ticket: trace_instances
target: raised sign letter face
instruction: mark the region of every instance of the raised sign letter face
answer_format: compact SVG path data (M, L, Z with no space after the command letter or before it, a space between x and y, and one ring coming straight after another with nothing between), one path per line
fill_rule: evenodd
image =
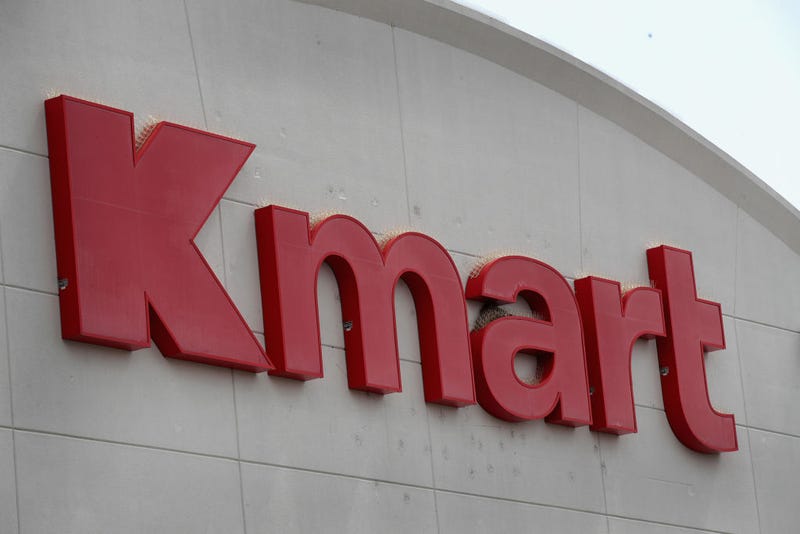
M478 401L485 410L499 418L512 421L519 421L547 417L548 422L577 426L591 424L591 418L581 322L576 301L568 282L552 267L531 258L511 256L498 259L485 266L477 277L469 280L466 291L469 299L492 299L503 302L515 302L519 294L535 309L542 300L546 308L546 320L520 317L501 318L472 333L472 343ZM528 385L518 380L514 368L514 357L525 349L552 353L552 365L546 377L538 385Z
M332 216L319 223L311 231L307 213L269 205L255 212L266 342L277 368L272 374L305 380L322 376L316 282L321 263L327 262L335 273L340 289L343 319L349 327L345 329L348 381L351 388L383 393L399 392L401 387L396 339L393 294L398 280L403 277L411 291L417 310L425 398L429 402L458 406L475 403L464 293L458 271L445 249L430 237L411 232L395 237L381 249L369 231L355 219L341 215Z
M135 150L132 113L60 95L45 102L48 135L61 306L62 333L65 338L132 350L148 346L151 336L165 356L254 371L271 369L262 348L192 241L255 146L251 144L169 123L160 123L141 149Z
M665 246L647 250L647 256L650 276L656 287L662 291L667 327L667 337L658 339L659 362L662 369L661 384L666 414L673 431L680 441L693 450L708 453L738 450L734 415L716 412L711 405L708 395L704 362L704 350L709 351L725 348L721 309L719 304L697 298L691 253L687 251Z
M332 267L340 287L349 387L385 394L401 390L393 295L399 279L405 280L413 296L417 313L425 400L458 407L478 402L491 414L511 422L545 418L549 422L619 434L636 432L630 362L632 346L639 337L657 337L665 413L676 437L689 448L706 453L738 450L734 415L716 412L709 401L703 352L725 348L720 304L697 299L691 252L664 246L646 251L653 288L639 288L621 295L619 282L592 277L576 280L574 294L567 280L548 264L522 256L506 256L488 263L467 285L466 298L511 303L522 297L542 318L502 317L469 334L464 290L457 268L444 247L430 237L414 232L403 233L380 246L368 229L354 218L336 214L311 227L306 212L273 206L257 209L255 218L265 337L274 365L192 241L252 151L255 145L169 123L159 123L140 149L135 147L132 113L64 96L45 101L50 163L63 338L131 350L149 346L151 337L165 356L303 380L322 377L316 280L323 261ZM534 351L547 354L546 375L536 384L525 383L515 374L515 355Z

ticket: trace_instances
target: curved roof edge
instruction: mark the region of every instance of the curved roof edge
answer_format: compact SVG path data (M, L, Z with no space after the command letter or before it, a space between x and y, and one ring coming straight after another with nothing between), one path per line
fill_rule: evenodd
M800 212L764 182L722 150L666 111L602 72L547 43L480 13L449 0L297 0L344 12L407 30L445 43L484 58L526 77L563 95L619 125L685 167L743 209L787 244L792 249L800 255Z

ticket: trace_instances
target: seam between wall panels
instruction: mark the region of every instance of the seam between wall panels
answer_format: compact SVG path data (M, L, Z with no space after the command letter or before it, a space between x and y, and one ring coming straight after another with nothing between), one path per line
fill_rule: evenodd
M795 334L800 334L800 331L776 325L771 324L756 320L752 319L745 318L732 315L723 314L723 316L735 319L735 320L749 323L761 326L767 328L771 328L782 331Z
M407 224L411 225L411 205L409 192L405 138L404 127L400 89L399 72L397 58L397 54L395 34L395 27L391 26L389 28L391 32L394 69L397 103L397 107L400 139L402 154L402 160L404 181L406 197L406 204Z
M581 113L581 106L575 101L576 115L576 145L577 173L578 218L579 250L579 261L580 273L584 273L584 253L583 232L582 213L583 209L582 196L582 171L581 160L582 156L581 127L580 119ZM603 457L601 440L598 432L593 437L598 454L599 463L601 478L601 485L603 500L603 508L605 517L606 531L610 532L611 529L608 511L606 483L606 465Z
M737 206L735 232L735 244L734 267L734 283L733 292L734 294L733 311L734 316L737 312L737 303L738 283L739 253L740 231L740 227L741 207Z
M767 328L770 328L793 334L800 334L800 330L795 330L788 328L763 322L756 320L737 316L731 314L723 313L722 316L739 321L757 325ZM14 284L0 283L1 287L51 296L58 296L57 292L30 287L22 286ZM463 253L456 251L448 250L449 253L453 253L472 256L472 255ZM574 281L574 278L567 276L563 277L569 281ZM264 333L258 330L252 330L256 333ZM224 255L223 257L223 276L224 274ZM330 345L331 348L343 348Z
M745 421L745 426L750 425L750 415L748 412L748 404L746 401L747 397L745 391L743 372L741 348L738 335L738 321L735 317L733 320L734 326L733 333L737 351L737 362L739 373L739 383L742 395Z
M685 525L675 524L664 522L644 519L613 514L609 514L605 517L609 519L619 519L639 523L658 525L674 528L687 529L693 532L704 534L732 534L728 531L711 530L704 528L696 527Z
M395 80L399 129L402 154L403 174L405 187L407 223L411 226L411 202L409 192L404 126L400 88L399 74L395 33L395 28L392 26L389 27L391 33ZM431 481L436 529L437 533L441 531L438 507L438 503L436 485L436 479L433 455L433 444L430 426L430 407L426 406L425 414L430 466ZM421 362L410 362L415 363L421 365ZM404 361L402 357L400 361Z
M758 525L759 532L762 532L762 527L760 515L760 505L758 499L758 486L756 478L755 470L755 466L753 460L753 455L752 442L750 438L750 430L746 428L746 434L748 442L748 446L750 455L751 471L753 479L753 488L756 510L756 514Z
M235 428L236 436L237 466L239 478L240 500L241 505L243 532L247 534L247 525L245 507L242 467L241 457L240 442L239 420L236 396L235 371L230 369L233 400L234 416Z
M735 427L739 428L753 430L790 438L800 439L800 434L794 434L787 432L745 424L736 423ZM666 414L664 408L649 405L640 403L636 403L633 405L637 408L657 411Z
M764 428L753 426L746 426L747 429L771 434L779 436L787 437L789 438L800 439L800 435L783 432L771 429Z
M426 404L425 414L428 439L429 456L431 472L431 488L433 495L435 519L437 532L441 531L438 507L437 488L434 461L434 455L432 435L430 427L430 413L431 407ZM432 409L443 409L439 407L435 407Z
M44 430L32 428L0 425L0 429L13 430L20 432L102 443L175 453L207 458L234 461L239 461L237 457L218 454L184 450L154 445L141 444L53 431ZM424 489L433 489L433 487L418 484L398 482L385 479L372 478L337 472L298 467L293 465L242 459L242 463L270 466L352 478L361 480L382 482ZM602 513L583 509L571 508L516 499L490 496L439 488L443 492L462 493L479 497L491 498L558 508L562 508L602 515ZM738 429L748 429L800 440L800 436L754 427L736 424ZM650 410L661 411L655 408L643 407Z
M582 205L582 195L581 188L582 184L581 149L581 141L580 108L579 104L575 101L576 113L576 137L577 144L576 148L577 170L577 185L578 209L579 259L580 273L584 272L583 252L584 250L583 244Z
M22 533L21 521L19 489L19 477L17 464L16 445L16 431L12 429L11 431L12 439L12 460L14 463L15 491L15 506L17 518L17 530L18 534Z
M738 322L743 322L777 330L792 334L800 334L800 331L755 320L736 316L734 315L723 313L723 317L732 319ZM5 283L0 283L0 287L50 296L59 297L57 292ZM345 348L332 345L323 344L323 346L328 346L331 348ZM573 282L574 278L564 276L568 281ZM258 330L252 330L256 333L263 334L263 332ZM223 271L224 269L224 256L223 258Z
M598 455L601 478L601 487L603 495L603 507L605 518L607 532L610 532L610 523L608 513L605 479L606 475L606 465L603 458L602 451L602 446L600 442L600 436L596 432L593 437Z
M240 437L238 419L238 412L236 400L235 375L234 370L230 369L231 383L231 391L234 411L235 435L237 457L236 460L239 482L241 516L243 534L247 533L242 470L241 466ZM206 130L208 130L208 123L201 83L199 76L199 70L195 48L191 28L191 23L186 0L183 0L183 4L187 27L187 30L194 68L204 125ZM226 290L228 289L227 276L227 268L223 232L222 209L222 197L215 208L218 214L218 224L220 240L220 249L222 257L222 282Z
M19 488L19 478L16 451L16 441L13 402L11 362L11 352L8 317L8 308L6 290L4 286L0 290L3 300L4 325L6 336L7 367L9 390L9 404L11 428L10 428L12 440L12 458L14 470L15 506L17 518L17 532L21 534L21 522Z
M753 455L752 442L750 438L750 428L745 426L745 432L748 445L748 450L750 462L753 484L754 500L756 508L756 515L759 532L761 532L760 506L758 500L758 492ZM742 356L738 340L738 323L734 319L734 337L737 348L737 353L740 377L740 385L744 402L744 408L746 423L750 424L750 418L747 409L746 397L744 391L744 384L743 371L741 363ZM738 233L737 235L737 243L738 241Z
M6 259L2 253L2 232L0 232L0 270L3 276L0 286L0 291L3 301L4 324L6 340L5 341L6 349L8 381L8 396L11 428L10 429L11 435L12 457L14 477L14 490L17 532L22 533L21 522L19 487L19 475L16 450L16 437L13 402L11 359L10 332L8 318L9 318L6 288L10 287L15 288L17 287L5 283L5 278L6 272L5 263ZM0 145L0 149L7 150L15 153L44 158L49 159L47 155L4 145ZM54 296L58 294L41 291L44 293ZM21 287L17 289L27 289Z
M194 67L198 91L203 119L206 130L208 130L208 125L201 84L199 76L199 72L191 28L190 19L186 0L183 0L183 4L186 21L190 47L192 54L193 65Z
M448 489L437 489L419 484L405 483L382 479L369 478L346 474L282 464L249 460L242 460L228 456L185 451L163 447L142 445L103 439L90 438L62 433L19 428L14 431L28 434L58 437L82 441L172 453L210 459L215 459L248 464L256 466L276 468L311 474L336 477L365 482L378 483L392 486L413 488L426 491L437 492L502 502L518 504L602 517L623 519L637 522L691 529L707 533L726 534L722 531L688 525L671 523L626 516L618 514L608 514L591 510L587 510L552 504L541 503L512 498L495 496Z
M0 284L4 288L33 293L41 295L51 296L58 297L58 293L45 290L21 286L13 284Z
M45 158L48 159L48 155L35 152L15 147L0 144L0 149L7 150L9 151L27 155Z

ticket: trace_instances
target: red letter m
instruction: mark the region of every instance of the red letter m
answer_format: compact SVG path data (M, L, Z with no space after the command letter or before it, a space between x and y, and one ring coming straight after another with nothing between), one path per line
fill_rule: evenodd
M340 215L329 217L310 230L307 213L273 206L256 210L256 222L266 342L277 369L271 373L303 380L322 377L316 280L323 261L332 267L339 284L345 335L349 387L382 393L401 390L393 301L394 289L400 277L407 283L416 305L425 396L427 401L458 406L475 403L464 292L457 270L448 253L433 239L418 233L405 233L391 240L381 249L369 231L355 219Z
M254 371L266 370L272 367L248 326L192 241L255 146L251 144L168 123L159 123L142 148L135 150L132 113L63 96L46 101L46 110L61 307L62 334L65 338L132 350L148 346L151 336L165 356Z

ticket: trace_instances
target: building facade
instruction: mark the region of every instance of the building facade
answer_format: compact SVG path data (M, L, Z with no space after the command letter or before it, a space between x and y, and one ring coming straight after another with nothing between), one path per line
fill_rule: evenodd
M0 112L0 533L76 532L413 532L792 533L800 521L800 415L800 220L798 212L739 164L655 105L563 52L447 0L277 0L227 3L207 1L69 3L0 1L0 65L4 74ZM704 356L709 399L717 411L734 415L738 450L713 454L695 453L677 440L666 418L656 340L636 340L631 361L637 433L618 435L536 421L510 422L494 417L477 404L458 408L425 402L414 299L402 281L394 293L402 391L384 395L349 389L344 342L347 328L334 271L323 265L317 289L324 378L305 381L166 358L156 345L133 352L62 339L53 211L44 100L63 93L134 113L141 131L151 117L254 143L256 147L194 241L251 330L263 344L268 303L262 302L254 211L273 204L316 214L345 213L364 223L380 240L410 228L430 236L447 249L465 282L487 256L517 253L547 263L572 282L589 274L620 281L626 288L651 286L646 250L662 243L692 252L698 296L721 305L726 348ZM466 301L470 328L481 313L481 302ZM506 307L514 314L529 311L519 303ZM520 360L517 374L533 372Z

